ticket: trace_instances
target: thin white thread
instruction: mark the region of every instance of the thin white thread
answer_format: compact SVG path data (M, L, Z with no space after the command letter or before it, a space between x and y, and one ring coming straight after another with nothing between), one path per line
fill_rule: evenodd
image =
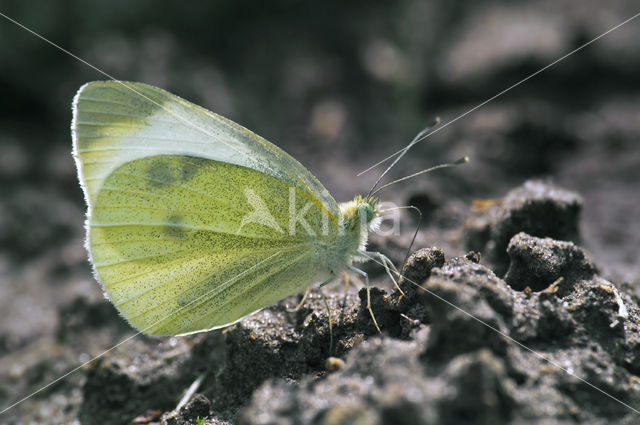
M131 339L142 333L142 331L140 331L127 338L105 351L91 359L85 362L73 369L69 371L42 387L28 395L1 410L0 415L1 415L18 405L39 393L65 378L80 369L108 353Z
M556 367L605 395L638 414L640 414L640 411L627 404L593 384L577 375L536 351L523 344L477 317L452 303L444 298L418 284L400 273L395 272L399 278L400 277L442 301L499 334L505 338L542 359L543 360ZM379 265L384 266L384 265L365 253L365 256Z
M448 122L422 137L415 144L423 140L453 123L535 76L601 38L640 16L640 12L631 17L588 42L582 45L558 59L471 109L453 120ZM408 281L460 311L537 356L602 393L638 414L639 411L596 386L571 372L537 352L519 342L466 311L409 279L404 278ZM0 12L1 16L46 42L116 82L163 109L176 118L190 125L194 128L206 134L207 132L185 119L174 114L170 111L147 97L84 60L4 14ZM66 373L43 387L4 409L0 413L2 414L47 388L140 334L143 330L129 337L97 356ZM404 151L404 148L356 175L360 176ZM195 299L171 315L175 314L209 293ZM148 329L172 316L170 315L154 323L144 330ZM280 253L276 253L252 267L254 267ZM371 257L367 255L374 262L383 265ZM251 269L248 270L231 279L232 280ZM404 276L398 272L397 276Z
M218 288L215 288L210 291L202 295L183 306L169 315L160 319L143 329L132 335L105 351L64 374L42 387L10 405L0 411L0 415L4 414L4 413L58 382L85 366L103 356L133 338L143 333L147 330L152 328L158 324L174 316L187 307L214 292ZM238 278L254 269L263 263L280 254L283 251L279 251L264 259L230 279L222 284L223 285Z
M624 25L640 16L640 12L639 12L630 18L613 27L595 38L585 43L549 64L500 92L450 121L438 127L411 144L414 146L418 143L424 140L433 134L437 133L460 119L473 112L492 101L551 67L570 56ZM389 156L357 174L358 177L386 162L392 158L402 153L407 148L403 148L394 153Z
M134 89L122 81L117 79L109 74L86 61L36 32L1 12L0 15L1 16L25 30L70 56L86 65L115 82L119 84L160 108L178 120L212 138L213 135L208 132L203 128L198 126L184 117L174 113L167 108ZM251 160L252 158L245 153L228 144L223 140L218 140L222 143L239 154L242 155Z

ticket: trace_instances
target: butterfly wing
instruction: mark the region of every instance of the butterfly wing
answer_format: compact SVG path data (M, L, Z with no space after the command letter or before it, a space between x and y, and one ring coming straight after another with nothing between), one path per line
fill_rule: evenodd
M197 332L227 325L303 288L327 272L323 252L334 243L337 232L337 205L321 184L300 164L280 149L231 122L159 89L136 83L127 83L135 92L112 81L86 84L75 98L73 128L75 156L89 208L87 244L96 273L111 301L132 325L148 334L173 335Z

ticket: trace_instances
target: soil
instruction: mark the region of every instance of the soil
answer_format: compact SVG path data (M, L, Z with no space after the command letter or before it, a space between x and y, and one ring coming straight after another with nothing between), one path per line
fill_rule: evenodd
M106 78L8 21L2 21L0 80L0 369L0 410L42 389L0 415L1 424L307 424L633 424L640 418L640 269L636 247L640 246L640 144L639 23L634 20L460 119L469 110L637 13L631 1L560 3L551 1L401 2L263 2L251 8L230 0L197 5L117 2L11 3L3 12L115 77L157 85L239 122L291 153L313 172L340 202L367 191L381 171L381 167L356 178L356 174L402 147L437 115L441 117L439 131L408 153L385 181L467 155L471 163L402 182L381 194L385 200L422 209L422 222L410 210L402 214L399 235L373 236L368 249L385 253L403 270L399 293L377 263L362 264L372 279L371 305L382 334L377 331L366 308L366 293L356 276L346 289L341 280L322 289L330 308L315 288L299 311L291 312L303 294L297 294L226 329L185 337L161 338L137 335L107 302L91 274L84 247L84 204L70 152L70 103L76 90L87 81ZM406 258L416 225L419 232Z

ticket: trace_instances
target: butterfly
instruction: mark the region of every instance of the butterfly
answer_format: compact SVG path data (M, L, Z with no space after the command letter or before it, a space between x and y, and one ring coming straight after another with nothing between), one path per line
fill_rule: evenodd
M72 128L73 154L88 208L86 245L95 276L108 298L131 325L144 333L155 335L183 335L227 326L261 309L313 285L331 283L344 269L356 273L368 281L367 274L353 266L353 260L378 257L387 271L398 273L392 262L383 254L366 251L368 232L380 219L379 200L373 196L357 196L349 202L337 203L321 183L300 163L281 149L234 122L161 89L141 83L114 81L100 81L84 84L74 98ZM374 323L378 327L368 301L368 308Z

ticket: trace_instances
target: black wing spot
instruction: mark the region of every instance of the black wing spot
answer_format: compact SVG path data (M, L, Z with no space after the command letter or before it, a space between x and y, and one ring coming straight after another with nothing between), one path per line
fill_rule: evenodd
M180 181L185 182L195 177L200 171L200 170L204 165L206 161L205 159L192 157L183 157L179 160L177 169L178 177Z
M170 162L165 158L160 157L160 158L151 160L149 164L148 172L147 172L149 180L151 186L156 187L160 186L163 184L170 184L174 183L176 179L175 172L172 168Z
M163 184L178 184L186 182L194 178L205 164L207 160L188 156L181 156L177 157L173 156L159 155L161 156L152 157L147 160L148 164L147 175L150 183L153 187L157 187Z
M186 230L182 226L182 220L180 216L176 214L170 216L167 220L167 224L164 228L164 232L170 237L177 239L186 239L188 235Z

